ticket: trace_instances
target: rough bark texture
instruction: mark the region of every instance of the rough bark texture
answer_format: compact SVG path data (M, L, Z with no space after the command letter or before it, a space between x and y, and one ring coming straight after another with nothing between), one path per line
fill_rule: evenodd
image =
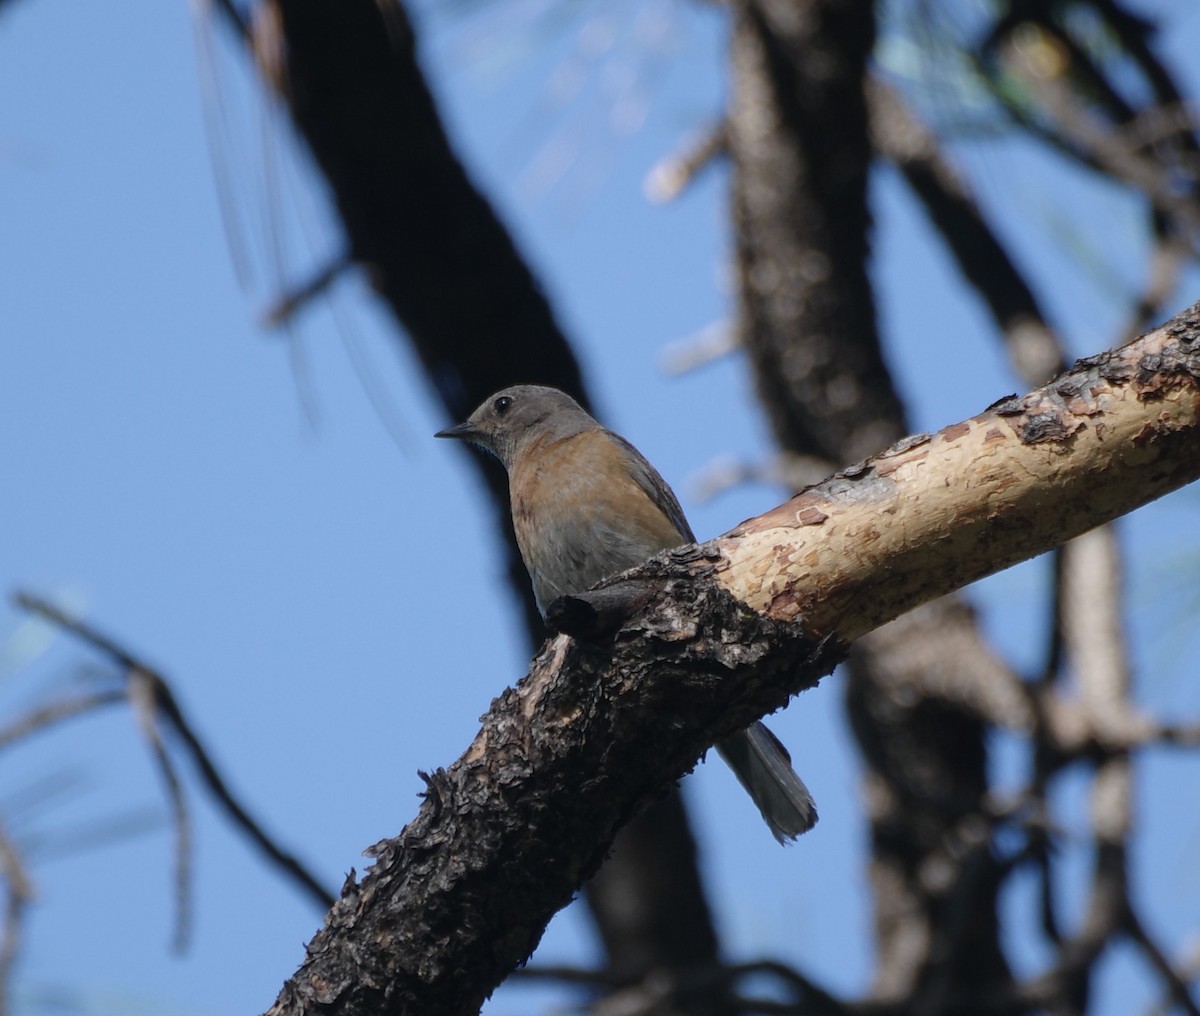
M473 1013L499 981L534 948L548 920L597 866L618 827L694 764L707 745L811 686L838 661L848 637L984 574L1034 554L1200 476L1200 310L1200 304L1124 350L1082 362L1076 371L1022 399L1009 399L969 421L920 437L837 476L716 541L664 553L630 573L600 584L608 618L623 586L635 611L616 632L583 641L561 636L543 648L528 676L494 702L472 747L448 770L435 772L418 816L398 837L377 846L377 864L360 885L349 881L298 974L286 984L271 1014ZM808 537L825 527L860 549L848 569ZM792 620L798 603L812 611L815 627ZM942 489L947 499L927 522L928 499ZM766 609L760 614L729 594L730 588ZM881 589L880 609L862 590ZM845 582L859 585L859 596L846 595Z
M871 155L863 78L874 39L872 4L860 0L745 0L736 4L731 54L733 89L727 135L735 170L733 201L742 306L741 329L765 409L782 447L836 462L862 459L901 437L909 429L882 356L876 328L874 299L867 273L870 219L866 190Z
M693 766L708 743L749 723L761 710L779 707L792 692L811 685L837 661L832 643L820 648L796 625L773 622L744 607L711 583L698 586L689 576L696 563L680 552L672 558L678 575L639 617L604 644L585 644L561 637L546 645L528 676L494 702L473 745L449 770L432 773L420 813L401 835L374 848L378 861L359 886L351 882L310 947L305 966L285 987L271 1013L473 1014L496 985L534 949L547 922L599 865L619 825Z

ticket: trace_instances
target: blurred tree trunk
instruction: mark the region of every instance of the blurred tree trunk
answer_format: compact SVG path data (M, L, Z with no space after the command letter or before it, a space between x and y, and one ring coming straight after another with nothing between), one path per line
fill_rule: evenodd
M733 95L728 124L741 304L740 326L765 412L783 450L846 465L882 449L908 432L904 409L883 359L868 268L871 225L867 191L872 155L865 90L868 60L874 43L874 5L864 0L740 0L735 4L731 51ZM847 670L847 709L865 764L871 828L871 876L878 957L875 996L928 1013L975 1013L979 998L1012 995L1012 978L1000 947L996 903L1001 871L986 847L974 853L948 885L935 892L922 882L922 866L933 860L963 819L977 812L987 791L986 726L973 712L925 693L930 644L942 647L938 668L953 681L976 671L981 646L971 613L953 598L931 605L857 643Z
M276 85L328 183L344 226L351 260L362 267L418 355L451 420L462 420L492 392L514 383L541 383L569 391L587 405L590 401L576 359L541 288L485 197L476 189L452 148L418 64L414 29L402 5L372 0L272 0L273 18L258 21L281 32L286 60ZM583 893L608 956L602 982L629 987L649 978L685 982L719 964L719 945L696 860L696 847L682 797L674 790L624 829L613 848L613 859L590 882ZM546 635L512 533L505 473L494 461L472 449L471 454L484 479L497 529L505 534L510 586L523 605L531 646ZM712 1016L728 1011L721 988L695 994L679 1011Z

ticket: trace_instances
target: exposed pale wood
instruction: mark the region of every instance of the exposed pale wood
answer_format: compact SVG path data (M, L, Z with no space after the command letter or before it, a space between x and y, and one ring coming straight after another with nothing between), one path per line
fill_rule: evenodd
M817 632L850 641L915 606L1059 544L1195 479L1200 451L1196 350L1197 306L1173 321L1114 352L1079 362L1073 370L1022 398L1009 398L977 416L930 435L909 438L861 466L841 472L714 542L721 555L718 581L738 599L778 620L801 617Z

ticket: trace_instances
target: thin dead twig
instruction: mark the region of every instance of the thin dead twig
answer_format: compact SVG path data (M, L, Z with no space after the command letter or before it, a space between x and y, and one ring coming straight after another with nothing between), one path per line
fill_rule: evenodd
M657 203L664 203L675 199L698 177L701 172L727 153L728 145L725 121L723 119L679 152L666 156L653 166L643 183L643 191L648 200Z
M125 690L109 689L64 699L30 711L5 727L0 728L0 751L14 743L72 717L79 716L104 707L126 701Z
M172 826L175 832L175 880L176 919L172 947L178 953L184 952L190 939L191 921L191 822L182 785L170 755L165 746L157 722L155 676L135 667L128 674L129 700L139 727L149 746L163 780L164 787L171 808Z
M3 939L0 943L0 1016L4 1016L9 1010L8 1002L11 986L13 969L20 950L26 910L33 897L33 888L15 844L9 837L4 829L0 828L0 871L6 886L6 894L3 922Z
M1200 1016L1200 1010L1185 976L1171 962L1158 944L1147 931L1135 911L1131 908L1126 916L1126 924L1125 931L1139 948L1153 968L1163 980L1168 1001L1190 1016Z
M150 698L157 719L165 720L184 745L197 768L206 787L234 823L242 829L269 860L323 909L328 909L336 899L301 862L272 839L233 794L184 714L166 681L152 668L138 661L129 651L91 626L71 616L53 604L26 593L19 593L15 598L16 604L53 622L108 656L131 679L134 675L143 686L140 692Z

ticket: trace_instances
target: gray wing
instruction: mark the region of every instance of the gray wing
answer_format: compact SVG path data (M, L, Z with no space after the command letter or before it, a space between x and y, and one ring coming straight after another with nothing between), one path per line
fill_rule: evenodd
M610 431L606 431L607 435L629 453L631 460L631 472L638 485L665 514L687 543L695 543L696 539L673 491L657 471L633 445L621 436Z

